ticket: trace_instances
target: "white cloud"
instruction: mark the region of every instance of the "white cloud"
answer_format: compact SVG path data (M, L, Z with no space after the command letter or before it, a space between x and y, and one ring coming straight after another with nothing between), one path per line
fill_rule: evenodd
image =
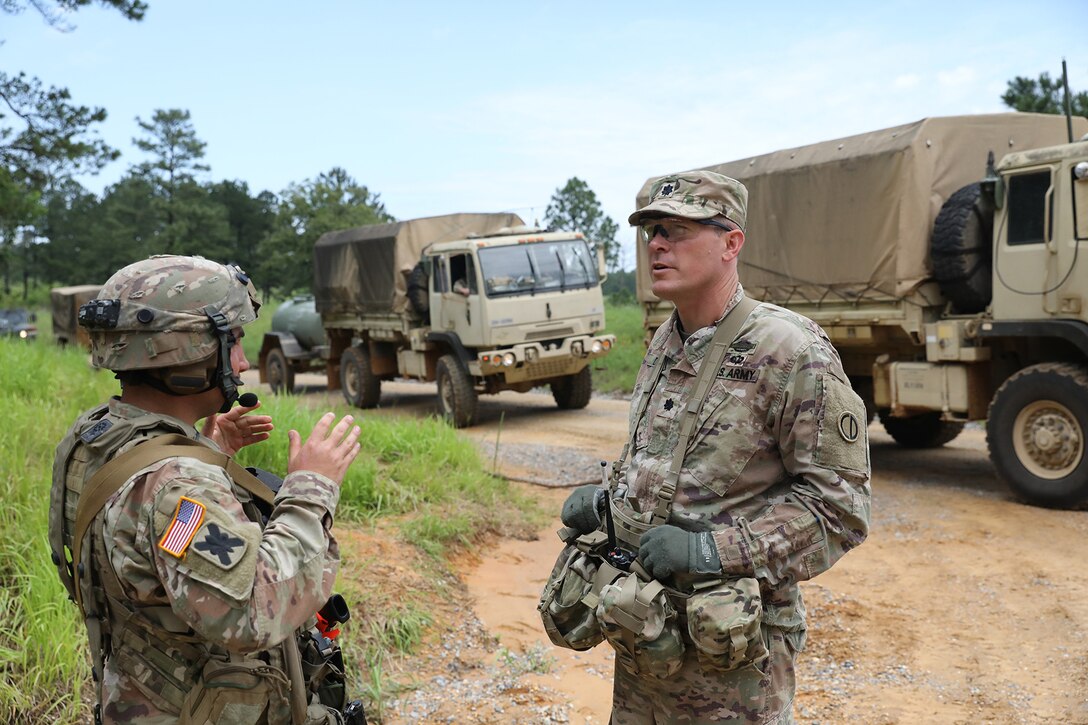
M966 66L959 66L952 70L938 71L937 76L938 83L942 86L947 87L965 86L974 82L976 78L976 74L973 68Z

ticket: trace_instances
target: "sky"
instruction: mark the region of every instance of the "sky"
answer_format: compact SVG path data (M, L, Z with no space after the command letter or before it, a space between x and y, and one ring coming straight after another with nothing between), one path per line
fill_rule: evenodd
M648 177L941 116L1007 111L999 98L1013 76L1059 75L1065 57L1072 90L1088 90L1088 4L1085 0L958 2L682 2L442 2L151 0L143 22L129 22L116 12L93 5L69 16L67 33L49 26L33 8L18 15L0 14L0 70L35 75L48 85L67 87L75 102L109 111L99 135L123 155L97 176L79 180L98 193L145 157L131 142L140 132L135 119L149 120L157 108L190 110L194 130L206 146L204 181L232 179L275 193L338 166L369 188L398 220L458 212L514 211L529 223L542 222L550 197L573 176L592 187L605 213L620 224L627 268L634 264L633 237L625 224L638 190Z

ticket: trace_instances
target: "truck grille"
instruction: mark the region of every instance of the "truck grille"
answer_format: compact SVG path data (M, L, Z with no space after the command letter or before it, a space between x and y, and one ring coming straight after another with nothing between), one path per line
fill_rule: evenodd
M571 361L567 358L557 360L543 361L526 366L526 370L527 376L531 379L535 379L552 377L565 374Z
M545 330L540 330L526 334L525 339L530 340L549 339L566 337L574 334L574 329L569 327L564 328L557 328Z

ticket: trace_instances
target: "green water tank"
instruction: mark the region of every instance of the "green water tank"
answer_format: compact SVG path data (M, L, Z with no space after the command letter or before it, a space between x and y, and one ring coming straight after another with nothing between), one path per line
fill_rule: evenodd
M278 332L288 332L294 335L301 346L307 349L326 344L326 338L320 315L316 310L314 297L310 295L293 297L285 302L277 309L272 319L271 330Z

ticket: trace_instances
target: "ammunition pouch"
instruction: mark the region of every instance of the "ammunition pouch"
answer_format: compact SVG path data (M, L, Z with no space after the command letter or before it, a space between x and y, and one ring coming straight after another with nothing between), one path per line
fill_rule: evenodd
M704 667L720 671L730 671L748 665L761 663L769 656L762 630L762 604L758 581L750 577L719 581L696 587L695 592L687 599L686 608L688 633L697 651L700 662Z
M558 557L542 592L538 607L544 627L552 643L558 646L579 651L590 649L603 641L603 635L592 606L585 601L588 596L592 602L594 582L600 571L601 558L591 553L593 540L604 536L599 531L575 539L568 538L565 546Z
M605 637L616 651L617 662L634 675L647 674L659 678L669 678L683 666L685 648L678 622L677 613L669 598L666 588L657 580L645 581L632 572L602 587L596 609L596 614Z
M264 722L270 703L278 700L284 708L288 708L290 685L289 680L283 672L260 660L240 657L233 655L228 660L212 659L205 664L200 678L190 690L183 704L179 721L180 725L201 725L214 722L229 722L238 725L257 725Z

